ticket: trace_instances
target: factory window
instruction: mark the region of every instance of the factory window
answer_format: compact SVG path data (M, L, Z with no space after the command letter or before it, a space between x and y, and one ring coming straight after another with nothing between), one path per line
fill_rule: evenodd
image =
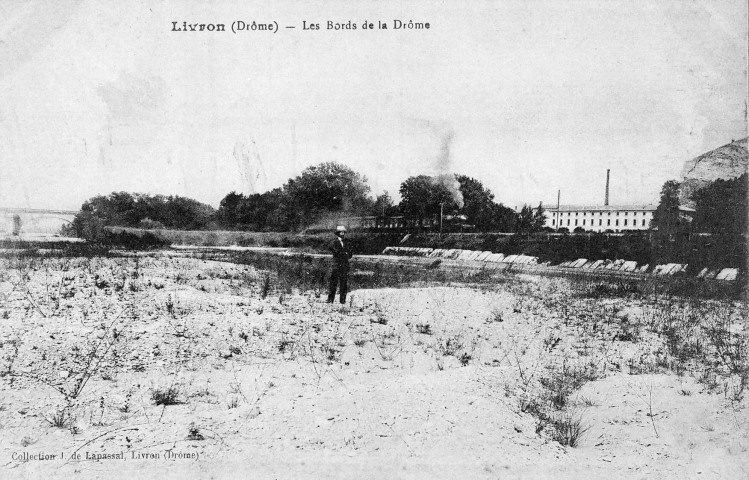
M583 218L582 225L585 226L586 222L585 218L584 220Z
M568 218L567 223L568 227L570 225L570 221Z
M599 226L603 225L602 224L602 220L600 218L599 220Z
M617 227L619 224L619 220L617 219L615 224L616 224Z
M617 210L616 215L619 216L620 211L619 213Z
M624 215L627 216L628 214L628 212L624 212Z
M578 220L576 218L575 222L575 226L579 225L578 224Z
M609 218L607 221L607 226L610 226L611 222L610 224L611 220Z
M628 219L624 219L624 226L627 226L628 221L626 220Z
M575 212L575 216L578 216L579 212Z
M646 222L644 218L642 221L642 226L645 226L646 225L645 221Z
M552 220L552 224L554 227L555 223L555 220Z

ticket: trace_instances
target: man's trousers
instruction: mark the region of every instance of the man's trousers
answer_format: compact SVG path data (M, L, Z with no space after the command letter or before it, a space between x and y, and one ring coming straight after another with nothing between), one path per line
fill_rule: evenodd
M348 269L334 267L331 271L328 296L328 303L333 303L335 298L337 288L340 286L340 303L345 305L347 292Z

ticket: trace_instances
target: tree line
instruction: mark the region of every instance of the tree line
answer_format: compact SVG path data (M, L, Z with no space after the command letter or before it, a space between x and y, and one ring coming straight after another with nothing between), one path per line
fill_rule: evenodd
M531 233L544 230L545 216L543 208L526 205L518 212L495 201L495 195L478 180L465 175L413 176L402 182L399 189L401 200L397 205L387 191L372 197L366 177L341 164L330 162L309 167L280 187L261 193L246 195L232 191L222 199L218 209L187 197L120 192L96 196L86 201L65 233L85 238L99 238L107 225L148 229L211 230L219 229L274 232L299 232L324 222L346 216L400 216L424 224L440 216L458 218L470 231L487 232ZM685 209L680 198L681 183L671 180L663 185L660 201L651 224L651 245L653 261L657 263L688 263L695 268L702 266L745 266L748 210L747 212L747 173L737 178L716 181L692 194L693 209Z
M694 192L689 199L694 207L685 208L680 194L681 184L673 180L667 181L662 187L660 201L652 219L654 257L658 263L687 263L695 267L710 266L714 268L721 267L746 267L747 244L746 246L748 213L747 193L749 188L746 172L739 177L725 180L719 179Z
M216 229L289 232L302 231L324 220L344 216L402 216L417 223L426 222L440 215L461 219L465 227L474 231L489 232L532 232L542 230L545 219L543 209L524 206L520 213L495 201L495 195L478 180L465 175L411 176L401 183L399 190L401 200L397 205L387 191L373 197L366 178L345 165L334 162L327 162L307 168L281 186L265 192L246 195L235 192L228 193L221 201L218 209L192 199L183 197L120 192L93 197L84 203L71 228L79 236L87 237L105 226L116 226L155 229L159 228L200 230L205 229Z
M191 230L199 230L211 227L216 211L211 206L186 197L142 194L142 193L114 192L108 195L95 196L84 202L71 224L62 232L84 238L101 238L105 226L116 226L149 229L157 229L161 228Z

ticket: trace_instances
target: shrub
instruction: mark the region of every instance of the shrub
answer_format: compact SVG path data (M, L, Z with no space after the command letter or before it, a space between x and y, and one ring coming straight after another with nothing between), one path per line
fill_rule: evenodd
M266 298L270 292L272 286L270 273L265 273L263 277L261 286L260 291L260 295L262 299Z
M431 325L429 324L417 324L416 327L417 332L421 334L430 335L432 334Z
M606 280L592 281L583 285L581 296L585 298L606 298L627 297L633 295L637 295L641 293L638 283L634 281L629 281L620 279L614 280Z
M53 426L57 428L65 429L69 429L74 423L74 419L67 409L63 408L56 411L53 414L47 421Z
M583 435L588 431L590 427L583 424L581 417L572 413L568 412L548 420L551 427L551 438L564 446L577 447Z
M151 394L151 398L155 405L165 405L163 406L176 405L182 403L178 398L180 393L179 388L175 386L170 386L166 388L161 388L153 390Z
M188 432L187 439L190 440L195 440L200 441L205 439L205 438L201 433L199 427L194 424L196 423L192 422L188 428Z
M566 405L568 397L575 391L582 387L587 382L597 379L598 377L593 366L589 365L581 366L570 366L566 361L560 366L550 366L548 374L539 380L542 386L546 388L551 403L555 408L560 409Z

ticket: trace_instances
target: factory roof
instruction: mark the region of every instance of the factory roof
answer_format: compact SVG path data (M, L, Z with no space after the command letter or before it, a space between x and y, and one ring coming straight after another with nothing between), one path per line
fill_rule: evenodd
M652 204L636 204L632 205L560 205L559 211L636 211L652 211L656 210L657 206ZM544 210L549 211L557 211L557 207L555 203L554 205L543 205Z

